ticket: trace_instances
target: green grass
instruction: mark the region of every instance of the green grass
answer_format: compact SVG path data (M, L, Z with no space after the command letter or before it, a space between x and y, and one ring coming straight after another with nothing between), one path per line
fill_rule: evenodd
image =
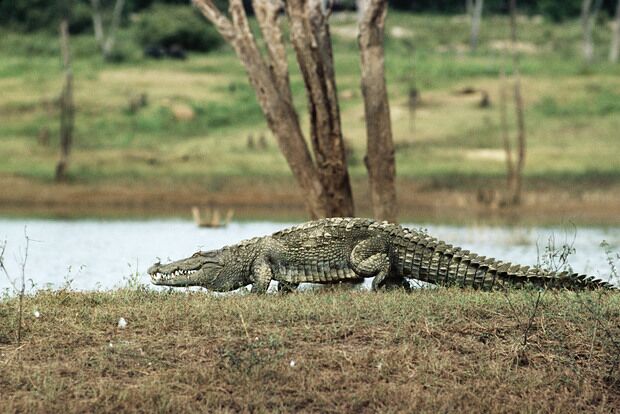
M123 29L119 41L128 60L118 63L103 63L91 36L85 35L72 38L77 109L74 152L70 172L72 179L83 183L128 180L147 184L161 180L198 183L226 176L287 177L291 174L268 130L241 64L227 46L208 55L192 54L186 62L144 60L128 29ZM499 70L504 64L510 73L509 59L500 47L508 38L508 23L506 17L485 16L479 49L474 53L467 51L468 22L461 16L416 15L391 12L387 26L386 62L399 176L404 179L427 179L438 183L500 179L505 173L500 139L498 102ZM620 66L605 62L610 31L602 24L596 30L597 63L585 69L579 55L580 28L577 20L555 25L536 18L519 18L521 56L528 139L528 156L525 173L528 180L599 182L617 181L620 169L617 159L620 147L617 135L620 125ZM0 173L45 182L51 181L58 152L58 115L53 103L60 91L62 78L57 40L48 34L19 34L3 31L0 36L0 115ZM359 60L352 18L333 20L333 41L345 136L353 151L350 174L360 180L364 175L365 136L359 78ZM304 85L292 54L289 58L294 99L306 126ZM477 108L478 97L458 95L453 92L467 86L486 90L491 98L491 109ZM421 103L412 121L407 106L407 90L415 85L421 93ZM257 152L246 147L248 134L267 134L268 148ZM176 121L171 109L179 103L191 107L196 115L189 121ZM149 105L135 113L127 111L131 95L147 93ZM37 146L37 136L44 127L50 131L50 146ZM391 35L400 31L405 38Z
M3 412L86 412L135 411L160 412L196 411L375 412L379 411L454 412L610 412L620 404L620 374L618 342L620 335L619 294L545 292L536 306L537 292L486 293L449 289L375 293L332 290L281 295L238 295L219 297L201 293L155 292L138 288L107 292L77 293L65 290L41 292L25 298L22 343L16 343L17 299L0 299L0 384ZM124 330L116 327L121 316L128 322Z

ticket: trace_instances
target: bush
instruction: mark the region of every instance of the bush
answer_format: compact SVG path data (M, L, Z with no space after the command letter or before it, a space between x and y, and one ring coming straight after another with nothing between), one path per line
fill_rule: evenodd
M156 46L167 47L178 45L187 50L207 52L216 48L222 43L221 37L214 27L196 11L187 5L183 6L157 4L140 14L136 29L137 40L143 48Z
M58 27L62 17L67 16L70 24L70 32L73 34L81 33L92 28L92 23L90 12L90 7L86 0L59 0L51 2L46 0L0 0L0 25L13 29L26 32L43 31L58 31Z

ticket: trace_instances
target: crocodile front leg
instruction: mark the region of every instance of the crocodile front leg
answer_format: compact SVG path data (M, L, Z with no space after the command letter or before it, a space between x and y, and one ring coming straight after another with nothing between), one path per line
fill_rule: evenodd
M257 258L252 267L252 276L251 274L252 284L251 293L257 293L261 294L266 293L273 276L272 270L267 261L266 258Z
M388 255L389 248L387 242L382 238L377 237L362 241L354 247L351 253L350 261L351 267L355 273L361 277L374 277L372 284L372 289L376 290L381 287L386 278L389 274L390 266L389 253Z

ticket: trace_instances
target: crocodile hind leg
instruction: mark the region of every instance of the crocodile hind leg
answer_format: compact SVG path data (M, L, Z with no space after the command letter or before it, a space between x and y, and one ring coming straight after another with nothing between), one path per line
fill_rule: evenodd
M251 293L266 293L273 276L272 270L268 263L266 259L257 259L255 263L252 267L252 284Z
M389 274L383 282L382 287L387 290L403 289L406 291L413 291L410 282L404 277L392 274Z
M372 289L375 290L382 286L390 271L390 262L388 254L388 247L386 241L381 238L371 238L361 242L352 250L350 260L351 267L358 276L363 277L374 277L372 284Z

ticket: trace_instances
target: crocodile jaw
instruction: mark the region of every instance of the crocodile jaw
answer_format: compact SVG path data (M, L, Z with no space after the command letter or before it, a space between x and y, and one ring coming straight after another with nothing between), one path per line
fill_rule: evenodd
M207 256L199 252L191 257L163 265L159 263L153 264L148 270L152 283L156 285L177 286L197 286L204 285L206 277L209 273L214 273L217 267L213 262L211 255Z
M202 270L186 270L178 269L169 273L162 272L154 268L154 266L148 270L151 278L151 282L155 285L177 286L193 286L200 285L200 278L196 276L202 276Z

